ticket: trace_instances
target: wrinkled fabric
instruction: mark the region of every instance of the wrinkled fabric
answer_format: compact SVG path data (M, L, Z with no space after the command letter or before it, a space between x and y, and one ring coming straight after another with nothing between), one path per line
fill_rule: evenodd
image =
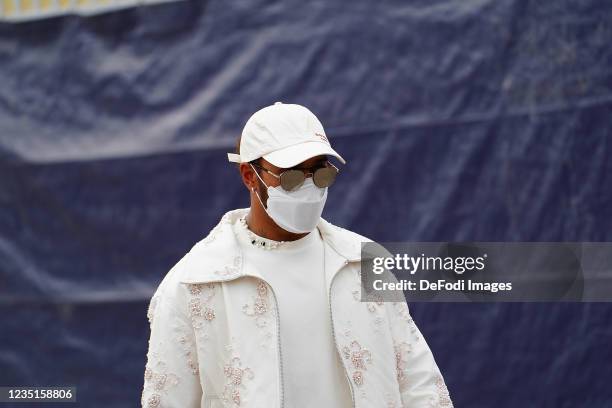
M334 147L347 161L330 191L323 216L338 225L380 241L612 241L611 115L612 111L612 4L599 1L398 1L376 2L361 0L350 4L328 1L251 2L187 1L124 10L88 18L70 16L17 24L0 24L0 384L76 384L79 404L88 407L133 407L138 403L146 346L146 303L166 271L230 209L247 205L247 193L226 157L249 115L276 101L303 103L319 117ZM612 306L605 304L422 304L411 305L412 315L427 338L457 407L604 406L612 399L610 349Z

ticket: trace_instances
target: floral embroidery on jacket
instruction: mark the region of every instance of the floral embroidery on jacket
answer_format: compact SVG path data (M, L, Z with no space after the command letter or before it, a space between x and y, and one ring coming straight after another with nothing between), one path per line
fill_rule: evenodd
M224 373L226 377L226 384L224 388L223 398L226 402L231 400L236 406L240 406L242 401L240 392L240 388L244 388L244 380L253 378L254 376L253 371L248 367L243 368L242 363L239 357L233 357L224 367Z
M215 274L222 277L226 277L237 273L240 271L242 264L242 256L238 255L236 255L233 260L232 264L231 265L227 265L221 270L219 270L215 271Z
M435 380L436 387L438 391L439 403L438 401L439 406L446 407L450 408L454 406L450 398L449 392L442 376L438 373Z
M386 407L389 408L400 408L401 402L397 401L396 400L392 394L387 392L385 395Z
M155 294L152 298L149 304L147 311L147 318L151 327L152 323L153 324L155 309L157 305L159 297L159 295Z
M373 331L379 334L384 334L380 329L385 322L385 318L379 313L384 310L383 307L384 303L381 296L378 294L374 294L370 295L376 299L375 301L367 302L364 301L367 309L370 313L372 315ZM360 289L356 289L351 292L355 300L361 302Z
M179 384L179 377L172 373L168 372L166 364L163 361L159 360L157 353L152 353L151 357L148 361L145 367L143 392L142 399L142 406L148 408L156 408L161 406L162 399L162 395L166 393L169 389ZM148 362L155 361L155 366L153 369ZM145 395L150 392L151 393L145 402Z
M361 386L364 382L364 376L363 371L367 370L366 363L371 364L372 362L371 353L360 345L355 339L350 343L350 347L345 345L342 349L343 357L351 363L352 367L352 378L356 385Z
M406 321L409 325L410 331L413 335L415 339L415 341L419 341L420 337L415 323L409 313L408 305L404 302L393 302L393 305L398 315L401 319Z
M176 340L182 347L187 365L192 374L196 376L199 374L199 368L197 356L195 350L196 350L194 342L190 336L186 333L179 333Z
M407 385L406 369L408 368L407 358L409 353L411 353L412 349L412 345L404 341L405 342L398 343L394 341L394 347L396 366L396 372L398 383L400 387L400 390L404 389Z
M253 299L253 303L247 303L243 305L242 309L245 314L254 318L257 327L262 328L266 326L268 322L268 316L267 312L269 311L268 296L268 289L267 285L264 281L260 281L257 285L256 294Z
M216 283L200 283L198 284L189 284L188 287L190 295L188 306L193 328L199 331L203 330L205 324L215 319L216 315L211 303L216 291ZM204 338L207 338L207 334L204 332Z
M379 307L383 306L383 304L382 297L378 294L374 295L369 295L376 298L376 300L374 301L363 301L367 306L368 311L372 313L375 313L378 309ZM357 301L362 302L359 290L352 290L353 298Z
M214 241L221 231L224 226L231 223L229 216L225 214L218 223L201 242L203 245L207 245L213 241Z

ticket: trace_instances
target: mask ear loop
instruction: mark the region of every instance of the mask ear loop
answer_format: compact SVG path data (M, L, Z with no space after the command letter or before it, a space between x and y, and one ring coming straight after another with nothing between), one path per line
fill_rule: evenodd
M251 187L251 190L254 192L258 199L262 207L267 213L267 209L264 205L259 195L255 190L254 187ZM256 175L262 183L262 184L268 188L270 187L266 185L266 184L261 178L258 173L255 169L251 163L249 163Z

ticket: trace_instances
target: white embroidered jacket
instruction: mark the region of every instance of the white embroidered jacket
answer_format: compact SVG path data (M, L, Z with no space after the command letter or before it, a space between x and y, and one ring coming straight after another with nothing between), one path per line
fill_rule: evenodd
M237 209L226 213L205 239L197 243L165 276L151 299L147 315L151 329L141 402L143 407L186 408L246 407L251 408L303 408L284 406L283 385L282 349L292 345L280 343L280 331L275 294L272 289L257 271L243 267L242 254L231 226L249 209ZM411 317L406 302L360 302L360 262L361 242L370 240L360 235L333 225L321 218L318 224L326 248L325 267L333 334L351 390L354 408L392 408L453 407L443 378L427 344Z

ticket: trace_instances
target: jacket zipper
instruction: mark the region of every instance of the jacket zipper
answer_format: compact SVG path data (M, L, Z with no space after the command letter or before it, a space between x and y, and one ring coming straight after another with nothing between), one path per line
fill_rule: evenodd
M284 388L283 367L282 352L281 348L280 331L280 319L279 315L280 313L276 296L274 290L270 284L264 279L259 278L269 286L273 295L276 309L277 331L277 346L279 361L280 383L280 407L283 408L284 406Z
M338 273L335 273L330 283L329 298L329 306L330 316L331 322L332 336L334 343L334 347L339 357L343 370L345 376L349 385L351 393L352 403L353 408L356 407L355 403L355 399L353 386L348 375L341 355L338 349L336 339L334 325L333 314L332 309L333 283ZM344 260L344 265L348 264L348 260Z

